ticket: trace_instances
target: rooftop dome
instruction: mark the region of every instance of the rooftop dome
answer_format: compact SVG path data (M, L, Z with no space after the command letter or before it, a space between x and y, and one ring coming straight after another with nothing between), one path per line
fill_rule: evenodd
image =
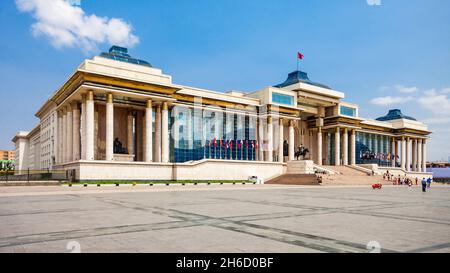
M401 111L400 109L392 109L390 110L389 110L388 114L382 117L377 118L376 120L381 121L387 121L401 119L406 119L416 121L418 121L414 118L409 116L404 115Z
M104 52L100 54L100 57L106 58L118 61L130 63L140 65L151 67L152 67L151 64L146 61L138 59L132 58L128 53L128 49L123 47L116 46L112 46L109 50L109 52L108 53Z
M288 74L288 77L285 82L282 83L274 86L275 87L280 88L284 87L298 83L304 83L320 87L322 88L331 89L331 88L325 85L318 83L313 82L309 79L307 73L305 72L299 71L295 71Z

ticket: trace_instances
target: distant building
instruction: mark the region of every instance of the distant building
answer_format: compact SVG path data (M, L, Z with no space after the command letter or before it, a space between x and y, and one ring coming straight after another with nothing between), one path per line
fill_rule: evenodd
M14 160L14 154L15 154L13 150L0 150L0 160Z

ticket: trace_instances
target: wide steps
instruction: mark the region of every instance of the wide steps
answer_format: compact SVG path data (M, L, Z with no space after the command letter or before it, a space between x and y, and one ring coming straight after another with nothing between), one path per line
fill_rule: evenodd
M322 175L323 184L332 185L370 185L378 183L382 183L386 184L390 182L383 181L382 176L377 175L373 176L366 175L368 174L364 172L347 166L326 166L329 168L340 173L336 175Z
M264 183L267 184L271 184L290 185L319 185L316 174L284 174L268 181Z

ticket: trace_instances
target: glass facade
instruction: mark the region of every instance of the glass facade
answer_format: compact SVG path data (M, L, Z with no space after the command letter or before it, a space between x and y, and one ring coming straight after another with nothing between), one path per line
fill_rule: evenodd
M272 95L272 102L274 103L287 105L292 106L294 105L294 97L289 95L273 92Z
M391 166L391 138L388 136L374 134L361 132L356 132L356 164L377 164L381 166Z
M356 109L354 108L344 106L340 106L340 114L343 115L349 116L356 117Z
M330 165L335 165L335 133L329 133L327 134L328 142L328 160Z
M207 159L240 160L256 160L256 154L257 140L256 135L257 121L256 117L240 114L229 113L211 110L194 110L184 107L176 106L171 110L170 129L171 153L170 157L172 162L184 162L196 160Z

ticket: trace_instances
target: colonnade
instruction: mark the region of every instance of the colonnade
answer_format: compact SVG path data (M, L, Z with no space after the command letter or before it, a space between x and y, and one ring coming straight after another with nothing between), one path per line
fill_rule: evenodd
M95 108L94 95L93 91L89 91L82 95L81 108L79 102L73 102L62 107L58 112L58 140L57 145L58 149L56 161L61 164L79 160L95 160ZM156 156L153 158L153 137L152 133L153 129L153 104L152 100L147 100L145 111L145 123L143 135L144 152L143 157L145 162L161 162L165 163L169 162L169 131L168 103L164 101L156 104L155 143ZM115 160L114 153L114 101L113 94L109 93L106 96L106 106L105 119L106 123L105 156L104 160L109 161ZM133 131L133 118L130 113L127 117L127 142L128 154L134 154Z
M102 160L115 161L114 146L114 97L112 93L106 93L105 104L105 154L103 159L96 155L97 144L96 139L96 117L94 95L94 91L90 91L82 95L81 102L73 102L60 107L58 114L58 139L57 144L58 149L56 161L59 165L79 160ZM168 102L164 101L156 103L149 99L146 103L143 130L143 162L159 162L168 163L170 158L169 143L169 107ZM268 116L265 120L261 119L258 126L258 160L263 161L273 162L275 152L279 155L275 158L279 162L283 162L285 157L283 153L284 131L286 118L279 118L278 134L279 140L274 139L274 131L276 127L273 123L273 116ZM295 148L295 121L288 119L287 123L289 128L287 137L289 145L288 160L294 160ZM134 145L133 126L133 117L129 114L127 118L127 132L126 137L128 154L136 153ZM277 140L279 144L278 150L274 151L274 144ZM153 125L153 107L155 107L155 122ZM155 132L155 139L153 140L153 128ZM261 145L265 139L267 145Z
M393 138L392 143L392 151L400 160L400 164L401 168L407 171L418 172L426 172L426 166L427 156L426 158L427 151L427 147L426 139L421 138L407 137L402 137L398 139ZM396 161L392 160L392 166L395 167L395 162ZM400 145L396 142L399 141Z

